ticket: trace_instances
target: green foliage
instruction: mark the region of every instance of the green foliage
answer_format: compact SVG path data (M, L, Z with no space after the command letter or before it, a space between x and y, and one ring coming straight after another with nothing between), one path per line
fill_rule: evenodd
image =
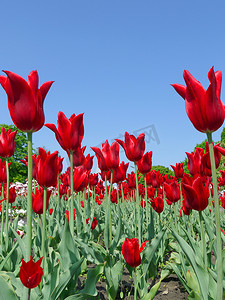
M174 176L174 172L167 167L159 165L155 166L154 167L153 165L152 170L158 171L162 174L165 175L167 174L169 176Z
M27 155L27 138L25 133L19 130L13 125L0 124L0 134L3 126L6 130L11 129L11 131L13 131L17 130L17 133L15 139L15 150L14 154L10 159L9 157L9 162L11 162L10 169L10 181L13 182L19 181L20 182L24 182L27 177L27 167L22 163L19 161L22 159Z

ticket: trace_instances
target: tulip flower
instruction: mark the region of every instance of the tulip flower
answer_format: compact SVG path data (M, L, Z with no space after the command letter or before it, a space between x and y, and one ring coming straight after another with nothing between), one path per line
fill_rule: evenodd
M187 151L186 153L188 160L188 168L191 175L193 176L197 174L201 174L201 166L202 158L204 154L204 150L201 148L197 147L194 152L188 153Z
M186 83L187 87L179 84L171 84L177 92L185 101L185 106L187 114L194 127L199 131L205 133L209 132L213 132L220 128L224 122L225 116L224 105L220 99L220 95L222 78L222 72L220 71L214 72L213 68L211 68L208 74L210 84L207 90L204 89L199 81L198 81L186 70L184 71L183 76Z
M77 167L82 165L84 163L85 159L84 152L86 148L86 146L82 147L84 148L79 147L78 146L74 152L73 150L73 167ZM70 152L68 151L67 153L70 160Z
M91 229L92 230L94 230L96 228L97 224L97 219L98 218L94 217L92 222Z
M98 173L94 174L92 174L90 173L88 177L88 183L90 188L92 188L97 185L98 181Z
M180 186L178 182L176 181L171 182L173 183L167 184L165 181L164 186L165 194L168 200L173 203L177 202L180 198Z
M4 163L0 158L0 183L6 183L7 178L6 169L6 164L5 160Z
M53 209L49 209L49 215L52 215L53 211Z
M41 264L43 257L42 257L35 263L33 260L32 256L30 256L30 261L26 262L22 259L22 264L20 268L19 275L19 277L23 285L29 289L31 289L37 287L40 283L42 279L43 273L43 268L41 268Z
M148 240L142 243L140 249L139 248L139 242L137 238L130 239L126 238L122 245L122 253L125 260L129 266L134 268L140 265L141 264L141 260L140 253L144 250L145 246L148 241Z
M82 191L86 186L87 188L88 182L88 176L90 171L88 171L82 166L75 168L73 175L73 185L74 191L78 192Z
M35 195L33 192L32 195L32 208L35 213L39 214L43 214L43 202L44 190L41 186L40 188L36 190ZM47 211L49 204L49 199L51 195L51 191L49 190L47 190L46 208ZM50 214L50 211L49 212Z
M43 187L48 188L46 187L56 186L57 182L57 177L59 173L58 156L58 151L53 152L55 153L50 154L50 152L46 152L43 148L39 148L39 155L37 156L36 175L36 179L39 185Z
M114 183L118 183L125 180L126 178L126 174L129 164L130 163L126 163L126 165L123 160L120 165L119 164L118 168L114 169L113 174L113 181Z
M203 179L199 176L193 181L192 186L182 183L182 188L184 195L185 199L190 207L195 210L200 211L204 210L208 205L209 191L209 184L203 183Z
M35 132L41 129L44 124L45 119L43 109L43 103L46 96L53 82L54 81L48 81L41 85L40 89L38 89L38 75L37 71L32 71L28 77L28 82L18 75L12 72L8 71L4 71L7 76L0 76L0 83L5 90L8 96L8 104L10 115L15 126L19 129L24 132Z
M129 135L129 133L127 132L125 132L125 141L124 141L117 139L116 140L123 148L125 151L127 158L131 161L136 162L141 159L144 153L145 149L145 143L144 139L145 137L144 133L141 133L136 139L134 135Z
M11 203L15 202L17 196L15 186L9 188L8 202ZM5 188L4 193L4 198L5 196L4 200L6 200L7 195L7 191Z
M98 165L101 171L105 171L112 170L116 169L119 165L119 146L117 142L113 142L111 146L109 144L107 139L102 145L102 152L99 148L95 147L91 147L91 148L95 153L97 157L98 161Z
M171 165L172 169L173 168L175 175L176 178L179 179L177 178L182 178L184 173L183 164L184 163L176 163L176 166Z
M0 136L0 156L5 158L9 158L10 157L14 154L15 148L15 137L17 133L17 131L15 131L11 132L11 129L8 129L7 132L3 126L2 129Z
M85 167L87 171L90 171L92 168L93 164L93 160L94 156L90 156L90 154L88 154L85 158L84 163L83 161L83 166Z
M143 174L147 174L151 170L152 166L152 151L148 152L146 152L142 158L138 161L137 160L137 165L139 172Z
M130 172L132 173L128 174L126 179L128 186L130 189L135 189L136 187L136 183L135 174L134 172Z
M158 196L157 197L151 200L151 205L155 211L159 214L162 213L164 206L164 202L162 198L163 197Z
M55 134L57 140L62 148L67 152L72 152L76 151L77 148L81 146L81 144L84 134L83 118L83 114L76 115L74 114L68 119L64 114L63 112L59 112L58 115L58 120L57 122L58 126L58 130L54 124L48 124L50 123L45 124L45 126L52 130Z

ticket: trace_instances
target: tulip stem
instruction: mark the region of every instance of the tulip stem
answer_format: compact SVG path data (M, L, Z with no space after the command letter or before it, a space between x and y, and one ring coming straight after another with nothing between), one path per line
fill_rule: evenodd
M41 253L41 257L44 257L43 262L45 261L45 247L46 231L46 216L47 200L47 188L45 187L44 186L43 202L43 214L42 218L43 216L42 225L43 225L42 228L42 236Z
M204 224L203 225L204 221L203 220L202 211L199 211L199 216L201 231L202 247L203 259L204 263L204 267L207 271L207 260L206 245L205 235Z
M9 170L8 159L6 159L6 171L7 177L6 194L6 219L5 228L6 244L6 250L8 247L8 217L9 201Z
M5 203L5 201L3 201L2 204L2 216L1 231L1 246L3 243L3 234L4 220ZM4 198L4 183L2 183L2 198Z
M71 193L70 202L69 219L69 225L72 237L74 234L74 218L73 214L74 206L74 198L73 181L73 153L71 150L70 155L70 189Z
M142 240L142 236L141 223L140 206L139 192L138 187L138 179L137 170L137 166L136 162L134 162L135 168L136 185L136 203L137 217L138 221L137 219L138 231L138 237L139 243L141 246Z
M28 185L27 204L27 248L26 246L27 250L26 255L27 255L26 260L29 261L31 253L32 243L32 132L28 132L27 134L28 154Z
M30 300L31 289L28 289L28 295L27 300Z
M211 164L212 177L213 187L213 194L215 205L215 211L216 227L216 231L217 251L217 300L222 300L223 296L223 272L222 251L222 245L220 225L220 213L219 204L218 189L216 171L215 160L213 147L212 140L212 133L208 131L207 136L207 137L209 145L210 158Z

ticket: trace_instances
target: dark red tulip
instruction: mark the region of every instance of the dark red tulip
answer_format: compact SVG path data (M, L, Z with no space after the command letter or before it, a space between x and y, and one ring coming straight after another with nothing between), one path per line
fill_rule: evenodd
M33 179L36 179L36 167L37 159L37 155L36 153L33 155L32 156L33 165L32 170L32 175ZM23 161L22 159L21 162L25 164L27 168L28 166L28 155L26 155Z
M3 162L0 158L0 183L6 183L7 179L6 166L6 161Z
M83 166L85 167L87 171L90 171L92 168L93 164L93 160L94 156L90 156L90 154L88 154L85 158L84 163L83 161Z
M95 152L96 156L97 156L99 169L102 171L114 170L115 169L119 166L119 146L117 142L113 142L111 146L109 144L107 139L102 145L102 152L99 148L95 147L91 147L91 149Z
M151 200L151 204L153 208L156 212L160 214L161 213L162 213L164 206L164 202L162 198L163 197L158 196L157 197Z
M190 120L194 126L198 131L206 133L215 131L221 127L223 123L225 118L224 105L220 99L221 86L222 78L222 72L220 71L214 72L213 68L211 68L208 74L210 84L207 90L204 89L199 81L198 81L186 70L184 71L183 76L186 83L187 87L179 84L174 84L172 85L181 97L185 99L185 106L187 114Z
M165 181L164 186L164 188L165 194L168 200L173 203L177 202L180 198L180 186L178 182L176 181L171 182L173 183L167 184Z
M17 131L15 131L11 132L11 129L8 129L7 132L3 126L2 129L0 136L0 156L5 158L9 158L10 157L14 154L15 148L15 137L17 133Z
M69 211L67 209L65 212L66 217L67 217L69 223ZM75 219L75 207L73 211L74 221Z
M126 180L129 188L131 189L135 189L136 187L136 179L135 174L134 172L130 172L132 173L128 174Z
M18 75L12 72L8 71L4 71L8 77L0 76L0 83L5 90L8 96L8 106L11 118L13 122L17 128L24 132L35 132L39 130L43 127L45 119L43 108L43 103L48 92L53 82L54 81L48 81L41 85L40 90L38 87L38 80L39 80L37 71L32 71L28 77L28 82Z
M123 160L120 165L113 171L113 181L114 183L118 183L125 180L126 178L126 174L129 164L130 163L126 163L126 165Z
M88 177L88 183L90 188L92 188L97 185L98 181L98 173L94 174L92 174L90 173Z
M49 209L49 215L52 215L53 211L53 209Z
M43 268L41 268L41 264L43 257L42 257L35 263L33 260L32 256L30 256L30 261L26 262L22 259L22 264L20 268L19 277L23 285L29 289L31 289L37 287L40 283L42 279L43 273Z
M83 189L87 187L88 183L88 176L90 171L88 171L82 166L75 168L73 175L73 183L74 191L79 192L83 190Z
M182 188L184 196L186 197L185 199L190 207L195 210L200 211L204 210L208 205L209 191L209 185L208 183L204 183L203 179L199 176L193 181L192 185L182 184Z
M50 154L50 152L47 153L43 148L39 148L39 155L37 156L36 175L36 179L39 185L43 187L49 187L53 186L55 187L57 183L57 178L59 173L58 166L59 168L58 161L58 151L53 152L55 153Z
M134 268L140 265L141 264L141 260L140 253L144 250L145 246L148 241L144 241L146 242L142 243L140 249L139 248L139 242L137 238L130 239L126 238L122 245L122 253L125 260L129 266Z
M11 203L15 202L17 196L16 191L16 190L15 186L12 187L11 185L9 188L9 194L8 196L9 200L8 198L9 203ZM2 200L6 200L7 195L6 184L4 186L4 199Z
M98 218L94 217L92 222L91 229L92 230L94 230L96 228L97 224L97 219Z
M194 152L188 153L187 151L186 153L188 160L188 168L191 175L193 176L197 174L201 174L201 166L202 158L204 154L204 150L201 148L199 148L197 147Z
M39 214L43 214L43 208L44 194L44 190L41 186L39 189L36 189L35 193L32 193L32 208L35 213ZM49 199L51 195L51 191L49 190L47 190L46 209L47 211L49 204Z
M144 153L145 149L145 142L144 137L145 139L145 134L143 133L141 133L136 139L134 135L129 135L129 133L127 132L125 132L125 141L124 141L117 139L116 140L123 148L125 151L127 158L131 161L137 162L137 161L141 159Z
M86 148L86 146L82 147L84 148L79 147L75 148L77 149L73 151L73 167L77 167L82 165L84 163L85 159L84 152ZM69 151L67 153L70 160L70 155Z
M183 164L184 163L176 163L176 166L171 165L172 169L173 168L175 175L176 178L179 179L177 178L182 178L184 173Z
M61 158L59 155L58 158L58 174L60 174L62 172L63 168L63 162L64 158Z
M152 151L148 152L147 151L139 161L137 161L137 165L139 172L143 174L147 174L151 170L152 166Z
M79 114L76 117L74 113L69 119L65 116L63 112L59 112L58 115L58 120L57 122L58 126L58 130L54 124L45 124L45 126L52 130L55 134L57 140L62 148L66 151L72 152L76 151L77 148L81 146L81 144L84 134L83 118L83 114Z
M152 187L157 188L159 188L163 182L162 174L158 171L153 170L151 171L150 172L146 174L146 179L147 185L152 185Z

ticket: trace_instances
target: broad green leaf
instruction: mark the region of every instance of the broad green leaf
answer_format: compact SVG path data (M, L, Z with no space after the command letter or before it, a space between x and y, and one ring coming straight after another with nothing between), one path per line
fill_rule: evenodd
M0 300L18 300L18 298L11 284L10 277L6 275L1 274L0 277Z

